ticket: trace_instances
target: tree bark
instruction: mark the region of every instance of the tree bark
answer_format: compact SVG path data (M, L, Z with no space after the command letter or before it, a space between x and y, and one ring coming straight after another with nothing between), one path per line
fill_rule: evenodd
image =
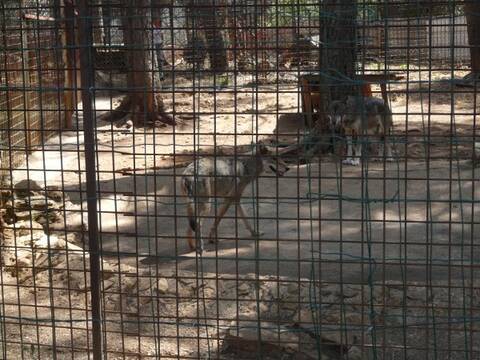
M165 112L163 101L160 91L161 83L158 68L157 59L153 50L151 6L150 0L126 0L125 5L125 13L122 19L123 35L128 67L127 81L128 93L119 106L103 118L112 121L124 119L130 116L135 126L154 126L162 124L176 125L174 119Z
M320 116L319 127L326 125L325 116L328 105L332 100L341 100L350 95L354 95L359 93L359 88L355 81L356 49L356 0L325 0L322 4L322 12L329 15L323 18L321 32L322 43L320 63L320 85L321 93Z
M344 97L357 93L359 89L355 85L356 43L356 0L326 0L323 2L324 10L329 15L324 18L322 25L322 40L323 44L321 58L321 70L325 75L326 81L329 86L328 100L339 100Z
M217 1L215 0L190 0L188 5L190 9L189 13L192 17L191 21L193 25L193 31L198 31L199 28L204 33L210 62L211 69L215 72L222 73L226 71L228 67L227 53L225 40L221 30L225 21L224 12L222 8L215 5Z
M465 5L465 13L467 21L468 37L470 49L471 59L471 69L472 73L476 74L480 74L480 2L477 0L466 0Z

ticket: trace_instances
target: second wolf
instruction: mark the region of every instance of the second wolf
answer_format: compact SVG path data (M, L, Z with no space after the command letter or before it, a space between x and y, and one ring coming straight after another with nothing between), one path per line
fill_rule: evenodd
M214 223L211 228L209 234L210 241L214 242L218 225L233 202L237 206L238 213L247 229L253 237L259 236L249 223L244 209L240 201L245 188L263 172L266 164L279 176L283 175L288 169L283 161L271 154L264 144L257 144L252 152L237 155L237 157L229 156L203 157L188 165L183 174L181 181L181 187L184 194L188 199L187 208L187 213L189 224L187 235L188 244L192 250L196 249L201 253L203 249L202 228L203 219L211 213L211 203L217 198L223 198L224 202L216 215Z
M379 139L378 148L378 157L373 159L381 161L385 155L386 161L393 161L391 143L390 145L389 137L393 124L391 111L388 105L381 99L373 97L358 98L351 96L344 102L338 101L333 101L330 105L328 111L328 117L330 122L330 126L337 131L341 131L345 134L347 142L347 156L343 163L353 165L359 165L362 156L363 142L373 137Z

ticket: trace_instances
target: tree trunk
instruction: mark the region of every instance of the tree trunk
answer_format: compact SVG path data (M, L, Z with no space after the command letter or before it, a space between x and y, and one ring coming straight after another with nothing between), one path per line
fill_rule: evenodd
M225 40L221 30L223 27L225 20L223 9L220 7L215 6L217 0L190 0L189 5L190 9L189 13L192 17L191 21L193 25L193 31L198 31L197 26L204 33L210 62L211 69L218 73L222 73L226 71L228 67L227 53Z
M307 150L309 154L324 153L331 150L337 155L341 149L340 143L336 141L326 117L328 106L333 100L343 100L349 95L355 95L361 92L355 80L356 52L356 0L324 0L321 5L321 12L327 15L322 18L321 29L321 47L319 63L320 67L320 75L312 77L308 76L304 78L307 83L302 87L312 89L312 92L319 92L317 99L319 111L316 115L315 125L310 134L302 144L303 151Z
M480 74L480 2L477 0L466 0L465 7L465 13L467 21L468 37L470 49L471 59L471 67L472 73L476 74Z
M329 14L322 19L321 36L323 44L321 50L320 68L321 72L320 80L321 96L320 113L319 126L322 128L326 126L325 115L329 103L334 100L341 100L350 95L354 95L359 93L359 89L355 82L356 48L356 17L357 13L356 4L356 0L325 0L322 4L322 8L323 14Z
M127 82L128 94L117 108L104 117L112 121L123 119L131 116L135 126L154 126L162 124L176 125L174 119L165 112L162 98L159 92L161 85L158 69L157 59L153 50L151 6L150 0L126 0L125 5L126 12L122 19L123 35L128 67Z

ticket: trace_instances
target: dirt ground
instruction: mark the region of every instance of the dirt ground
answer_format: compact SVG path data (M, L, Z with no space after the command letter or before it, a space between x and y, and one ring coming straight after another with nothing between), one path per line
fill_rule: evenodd
M247 190L242 200L262 237L252 240L232 208L218 230L219 244L207 246L202 259L188 249L184 236L187 228L185 205L178 184L183 168L147 170L175 154L228 146L240 146L264 139L293 144L305 133L299 109L298 88L291 82L253 86L248 78L238 78L237 88L203 92L175 92L165 101L181 120L176 129L129 129L98 121L97 140L99 234L103 249L104 281L111 281L104 304L112 323L106 323L111 358L122 357L114 351L128 351L132 359L157 353L209 358L207 342L194 339L207 334L212 338L210 351L217 352L230 328L238 332L240 321L253 321L261 314L262 321L313 326L312 293L317 295L315 304L327 304L318 323L335 330L327 338L337 344L348 342L348 358L368 358L377 349L382 359L424 359L436 357L432 349L448 337L437 349L452 349L450 359L463 358L465 347L479 355L480 339L464 339L472 334L457 324L461 317L479 318L479 308L476 259L480 258L479 237L479 168L472 167L473 95L449 84L450 73L434 73L432 86L428 87L428 72L413 71L408 81L390 85L397 161L390 163L365 162L361 167L343 166L339 158L332 155L315 156L309 164L298 164L290 158L290 171L281 179L268 172ZM66 221L48 232L75 245L79 274L65 276L65 271L49 271L22 277L18 273L6 272L1 282L9 285L6 314L36 317L36 307L14 306L32 301L49 309L49 317L56 316L51 307L53 297L59 308L75 307L75 311L58 310L58 318L86 316L88 280L79 278L88 267L85 250L86 203L82 122L79 117L79 131L66 131L48 141L45 152L37 151L29 155L28 168L13 171L13 183L29 178L44 186L55 186L67 192L68 204L58 208ZM73 331L67 320L56 336L66 344L63 353L69 359L69 348L86 346L86 322L76 323ZM30 324L23 329L32 342L50 343L52 331L38 332L38 327ZM110 108L121 98L96 98L97 115ZM432 320L448 323L432 337ZM12 320L10 338L18 337L22 328ZM48 284L56 280L67 288L49 291ZM211 319L207 328L190 324L203 318ZM59 257L69 245L58 240ZM21 277L26 290L14 291ZM199 274L211 279L199 287ZM35 355L40 351L33 346L23 351ZM68 256L57 261L65 269ZM403 327L408 323L413 328L403 335ZM352 325L352 331L342 330L343 324ZM34 293L30 286L46 286ZM406 357L401 346L411 349ZM163 324L156 329L153 319ZM38 255L32 249L29 259ZM376 325L380 331L372 338ZM66 238L69 232L79 236Z

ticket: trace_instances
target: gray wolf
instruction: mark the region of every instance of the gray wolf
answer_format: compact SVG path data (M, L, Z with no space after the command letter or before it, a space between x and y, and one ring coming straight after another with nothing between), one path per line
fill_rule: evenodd
M269 151L265 145L258 143L252 151L235 156L224 156L202 157L188 165L184 171L181 180L181 188L183 193L187 198L187 213L189 224L187 232L187 240L191 250L203 251L202 226L203 219L211 213L211 203L217 198L223 198L224 202L217 214L209 233L210 243L215 241L217 227L232 203L236 205L238 213L247 229L253 238L259 236L248 222L245 210L240 201L245 188L250 184L269 166L271 170L279 176L283 175L288 169L284 162Z
M359 165L362 155L363 143L367 140L373 137L380 140L377 147L379 156L372 159L380 161L385 157L386 161L393 161L391 144L388 138L390 134L393 124L391 111L388 105L381 99L373 97L366 97L360 98L349 96L346 101L332 101L329 105L327 117L331 127L334 131L344 133L347 141L347 157L343 161L344 164L355 165Z

